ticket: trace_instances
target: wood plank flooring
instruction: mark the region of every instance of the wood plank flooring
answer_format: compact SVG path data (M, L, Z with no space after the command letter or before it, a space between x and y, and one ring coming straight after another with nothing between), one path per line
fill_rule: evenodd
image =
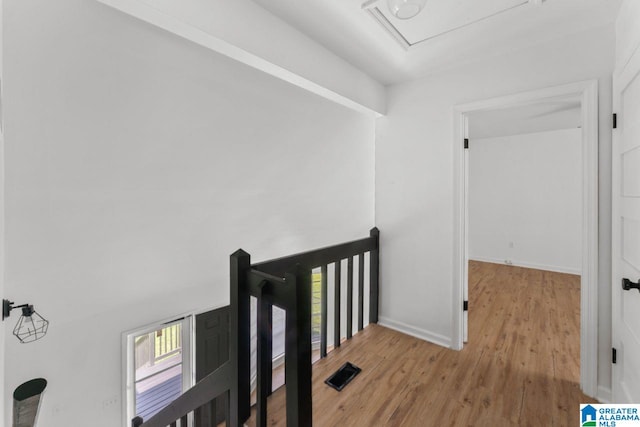
M313 366L313 421L315 426L561 426L579 425L579 403L596 402L581 393L579 386L579 327L580 287L579 276L487 263L471 262L469 271L470 281L469 341L462 351L454 351L372 324ZM362 368L362 372L341 392L336 392L322 382L347 360ZM282 387L269 399L269 426L286 426L284 406L286 387ZM246 425L256 425L253 417Z

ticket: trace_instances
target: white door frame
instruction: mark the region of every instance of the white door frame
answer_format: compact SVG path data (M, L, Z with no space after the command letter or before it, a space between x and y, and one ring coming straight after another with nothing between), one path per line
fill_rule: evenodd
M617 131L613 130L612 173L612 279L612 344L614 348L624 351L620 330L622 320L620 316L621 294L621 281L622 275L620 263L623 254L621 249L622 237L622 222L621 217L622 203L621 199L622 187L622 176L623 170L620 157L625 147L620 125ZM618 123L624 123L625 113L622 104L622 94L627 87L638 75L640 68L640 48L637 48L626 63L614 72L613 83L613 111L618 113ZM633 402L632 396L621 381L624 367L619 364L612 364L612 402ZM630 277L631 281L638 278Z
M135 380L134 341L135 337L161 328L166 325L178 323L182 325L181 331L182 335L182 347L186 349L187 357L183 357L183 374L187 373L190 375L183 375L183 391L191 388L195 383L195 315L203 311L184 313L160 320L142 327L123 332L121 336L122 366L122 409L123 425L127 426L131 425L131 420L136 416L135 411Z
M581 388L584 393L593 397L597 395L598 336L598 184L598 80L585 81L526 92L460 105L454 107L453 157L454 161L454 221L453 286L452 292L453 314L452 349L460 350L463 346L463 296L468 277L468 220L467 191L468 167L463 146L466 130L467 114L476 111L519 106L554 98L580 95L582 120L582 181L583 185L582 206L581 306L580 366Z

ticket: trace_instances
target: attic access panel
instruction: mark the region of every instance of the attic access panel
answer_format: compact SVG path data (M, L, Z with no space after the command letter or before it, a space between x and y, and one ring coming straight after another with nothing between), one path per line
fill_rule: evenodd
M416 44L465 27L501 14L535 1L534 0L427 0L425 7L418 15L411 19L403 20L394 17L389 10L386 0L371 0L362 5L377 20L402 44L407 48Z

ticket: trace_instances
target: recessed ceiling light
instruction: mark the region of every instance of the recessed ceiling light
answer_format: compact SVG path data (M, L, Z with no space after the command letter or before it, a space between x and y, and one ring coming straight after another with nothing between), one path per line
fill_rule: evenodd
M410 19L418 15L423 8L427 0L388 0L388 6L390 11L396 18L405 20Z

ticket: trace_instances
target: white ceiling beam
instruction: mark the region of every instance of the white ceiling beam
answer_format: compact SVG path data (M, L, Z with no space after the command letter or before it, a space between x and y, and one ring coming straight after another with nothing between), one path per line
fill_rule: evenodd
M367 0L361 5L362 9L369 9L375 6L380 0Z
M204 6L197 0L178 0L164 4L156 4L151 0L96 0L102 3L254 68L353 110L378 117L386 113L386 91L383 85L346 61L269 13L249 0L236 0L219 4ZM245 26L231 24L236 16L243 16ZM201 10L202 7L216 8L217 16L208 10ZM256 31L247 32L245 27L256 28ZM270 37L264 37L267 28Z

